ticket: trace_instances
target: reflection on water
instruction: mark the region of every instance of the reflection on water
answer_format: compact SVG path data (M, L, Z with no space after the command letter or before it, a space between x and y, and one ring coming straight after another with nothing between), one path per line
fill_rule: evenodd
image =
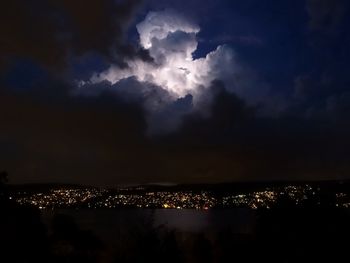
M244 209L214 210L209 211L191 210L170 210L160 209L155 211L155 225L165 224L168 227L187 232L200 232L213 229L218 230L222 228L230 228L235 233L250 233L253 231L255 215L254 210Z
M212 210L207 211L193 210L183 210L161 209L149 210L151 209L130 209L128 210L67 210L43 211L43 221L50 227L50 223L55 214L61 213L73 217L77 224L83 229L93 230L99 236L103 239L111 241L117 237L130 232L131 228L136 229L140 229L148 227L164 227L174 229L180 232L193 233L215 231L223 229L230 229L233 233L252 234L255 223L255 214L254 210L244 209Z

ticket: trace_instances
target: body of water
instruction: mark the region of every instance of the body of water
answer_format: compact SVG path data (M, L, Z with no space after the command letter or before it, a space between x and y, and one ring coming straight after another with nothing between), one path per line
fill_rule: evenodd
M178 232L191 234L217 232L224 230L229 230L233 233L238 234L253 234L255 224L256 216L254 211L249 209L233 209L211 210L204 211L198 210L154 209L155 210L147 209L103 210L72 210L66 209L62 210L44 210L42 214L43 222L51 229L52 219L58 214L63 214L73 218L79 228L85 230L90 230L96 234L99 238L109 242L125 235L130 235L130 233L137 231L143 231L149 228L163 228L172 229Z

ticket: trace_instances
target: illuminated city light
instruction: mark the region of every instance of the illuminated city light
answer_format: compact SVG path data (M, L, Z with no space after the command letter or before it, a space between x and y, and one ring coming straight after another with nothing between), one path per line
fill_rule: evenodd
M20 192L12 197L18 204L35 206L41 209L74 208L121 208L125 207L144 208L183 209L188 209L207 210L218 207L227 208L242 207L254 209L263 208L269 209L278 201L279 196L287 196L297 205L301 204L310 197L315 195L318 190L308 185L300 186L290 186L272 189L267 188L263 191L250 192L244 193L233 193L224 195L220 197L214 196L208 191L195 192L191 191L185 191L171 192L161 191L157 192L151 191L149 192L140 187L136 189L126 189L115 191L103 189L56 189L43 193L34 193ZM338 193L335 195L337 207L350 207L350 201L349 196L345 193Z

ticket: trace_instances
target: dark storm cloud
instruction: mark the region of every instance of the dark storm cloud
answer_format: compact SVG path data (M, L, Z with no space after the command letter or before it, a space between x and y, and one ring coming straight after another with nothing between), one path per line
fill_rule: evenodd
M101 180L113 180L119 171L121 177L129 175L128 171L138 154L138 147L142 147L143 143L144 121L142 111L137 105L131 105L121 101L105 93L93 99L87 98L74 98L56 103L45 102L28 96L15 96L2 93L0 97L1 117L0 142L7 147L1 147L1 156L7 158L1 158L1 166L12 174L13 181L69 181L101 184L95 175L101 172L106 176Z
M179 152L179 148L184 147L182 152L188 151L186 155L187 161L182 165L187 165L188 172L184 167L182 173L195 174L200 178L211 181L220 180L226 181L245 180L296 180L337 179L346 178L350 168L348 162L350 155L349 147L350 141L346 135L350 127L349 122L343 122L333 125L332 120L323 118L322 119L297 117L287 114L276 117L260 117L256 114L258 109L249 107L242 99L221 89L221 91L216 93L212 106L211 117L204 117L194 114L189 115L179 132L161 142L175 152ZM344 101L343 105L346 105L347 98L343 96ZM214 86L220 85L220 81L212 85ZM339 101L334 104L340 106ZM344 112L343 108L339 111Z
M279 68L291 64L293 53L285 49L278 50L268 38L259 44L259 39L249 37L242 39L231 38L232 42L247 41L250 55L263 62L255 64L263 68L270 68L274 78L285 78L293 88L282 102L271 99L259 100L260 104L253 104L249 98L273 97L275 93L266 95L269 85L254 74L243 74L232 72L238 65L213 61L225 74L216 74L217 79L203 92L198 88L200 96L185 93L175 99L170 92L157 85L131 77L123 79L114 84L107 81L77 87L70 79L87 79L51 73L69 68L71 60L97 53L119 68L126 66L125 62L137 58L147 62L153 61L147 51L126 41L125 32L140 1L121 1L15 0L4 2L0 11L0 61L7 69L2 71L0 91L0 170L7 169L12 182L68 182L103 185L124 183L175 182L214 182L283 179L332 179L347 178L350 171L349 107L350 99L347 66L348 42L339 41L345 34L332 38L335 51L331 50L328 42L322 46L315 40L317 51L308 49L304 54L317 53L309 71L297 63L289 81L282 73L279 77ZM302 28L303 34L306 26L322 40L331 31L336 32L345 17L341 8L346 1L322 1L310 0L306 2L311 22ZM177 32L158 44L158 48L184 49L184 40L191 42L193 36ZM294 33L290 38L289 31L281 26L281 32L288 32L282 41L295 49L293 39L299 36ZM213 12L209 7L200 6L196 16ZM151 1L151 6L167 7L169 1ZM195 0L189 2L193 8L201 3ZM181 6L183 2L175 2L174 6ZM225 81L224 76L236 77ZM266 50L266 57L258 56ZM262 114L263 109L268 109L268 114ZM238 48L236 56L240 57L241 53ZM279 24L275 17L272 23ZM250 48L259 46L259 51Z
M103 81L98 83L92 84L86 84L81 87L74 90L73 95L77 96L94 98L99 96L104 93L109 95L125 103L127 103L141 107L145 112L149 111L150 112L160 110L165 107L171 102L172 98L169 92L151 83L138 81L135 77L130 77L113 84L108 81Z
M348 64L349 44L348 19L349 5L347 1L339 0L307 0L306 7L309 16L308 25L308 32L306 41L309 45L309 52L312 56L312 62L309 66L308 72L304 72L294 78L294 88L293 99L289 101L288 110L289 114L303 118L323 120L327 120L331 123L340 121L347 122L345 115L340 111L347 112L343 106L341 110L334 104L341 103L348 92L349 88Z
M192 111L193 107L193 97L189 94L182 98L174 99L172 95L166 90L154 84L147 82L140 82L134 77L130 77L113 84L107 81L103 81L99 83L91 84L87 84L75 90L73 94L77 96L83 96L94 97L104 93L105 92L126 103L139 106L143 110L144 116L147 121L147 134L153 136L157 134L162 134L172 132L176 130L182 122L183 116Z
M130 58L137 57L145 59L150 59L146 52L126 42L124 38L125 31L134 14L135 10L139 5L139 0L124 1L102 0L77 1L61 0L29 0L3 1L0 10L0 62L3 67L14 59L29 59L51 68L62 69L65 65L69 56L79 56L89 52L97 52L107 58L113 57L118 62L122 64L124 57Z
M307 0L307 10L310 17L309 26L311 30L322 31L329 32L335 30L342 21L346 13L347 2L343 0Z
M2 93L0 97L1 124L0 135L0 165L10 173L12 182L68 182L103 185L112 185L121 183L176 182L211 182L265 180L345 178L350 169L348 162L350 143L347 135L350 127L343 123L332 126L323 121L298 118L286 115L275 118L263 118L256 115L258 109L248 106L245 101L227 90L219 80L212 82L211 93L208 97L211 107L209 116L200 112L186 111L191 105L192 98L187 96L175 102L169 111L184 112L180 128L174 132L150 137L146 135L147 127L146 123L147 113L144 106L150 94L158 92L156 87L149 87L148 94L141 96L139 92L128 91L129 95L112 91L110 84L106 83L106 88L97 94L91 95L67 97L52 103L29 96L21 96ZM344 96L338 98L334 105L340 106L339 99L346 105L348 99ZM129 84L133 83L135 91L141 83L128 79ZM167 96L161 93L156 95L163 99ZM173 118L170 113L161 118ZM332 110L344 111L342 107Z
M320 76L303 75L296 77L294 85L294 98L290 101L286 111L290 115L301 118L324 120L330 121L330 123L339 121L349 123L347 115L348 116L349 111L346 105L347 104L349 89L349 83L346 77L334 75L325 74Z
M222 81L218 80L214 80L211 84L209 92L205 96L202 103L208 103L210 107L209 115L205 114L203 116L202 112L193 112L184 117L182 128L179 132L185 139L187 135L191 138L185 140L193 142L197 141L202 142L207 142L214 141L212 142L222 141L225 143L229 140L233 139L235 128L241 126L245 123L252 120L255 116L256 109L247 105L245 101L233 93L227 91ZM195 135L192 139L191 135Z

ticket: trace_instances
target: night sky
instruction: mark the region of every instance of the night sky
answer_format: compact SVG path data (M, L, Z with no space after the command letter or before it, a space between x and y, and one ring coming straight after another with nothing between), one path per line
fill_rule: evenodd
M111 186L118 184L157 183L211 183L245 181L350 179L350 27L349 4L347 0L173 0L11 0L0 3L0 170L8 171L11 183L53 182Z

